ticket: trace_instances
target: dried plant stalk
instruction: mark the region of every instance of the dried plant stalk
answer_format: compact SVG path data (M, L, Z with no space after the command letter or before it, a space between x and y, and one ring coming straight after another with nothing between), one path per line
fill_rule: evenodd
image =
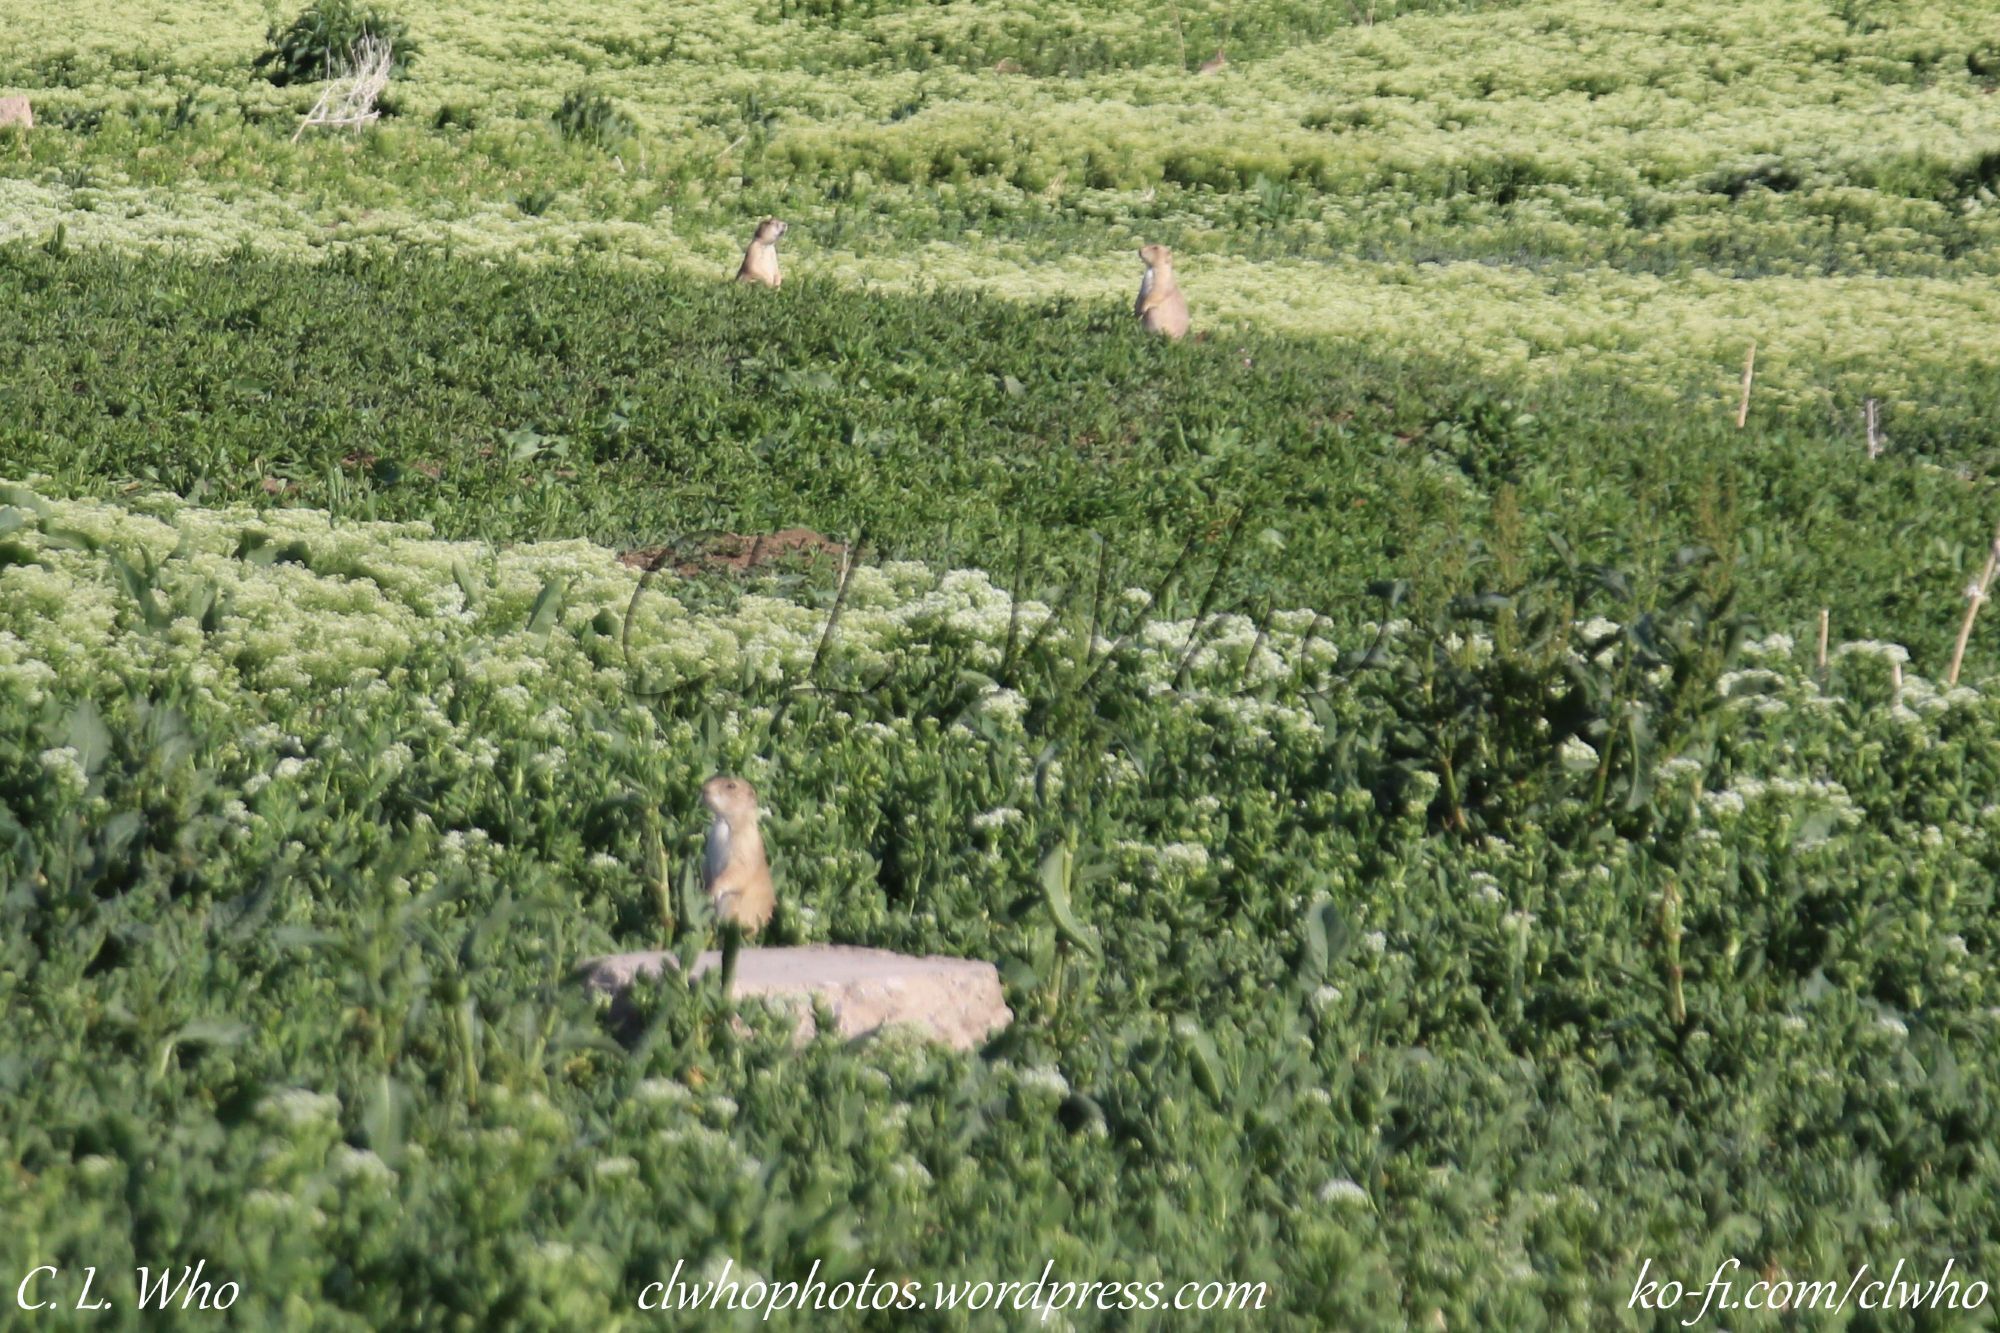
M1665 969L1668 986L1669 1019L1677 1028L1685 1025L1687 1020L1684 987L1684 972L1681 961L1682 928L1680 918L1680 898L1675 884L1670 878L1663 888L1660 909L1660 921L1665 949Z
M1753 380L1756 354L1756 345L1754 340L1750 345L1746 359L1742 379L1740 400L1736 423L1739 430L1746 426Z
M1987 599L1989 589L2000 565L2000 529L1996 531L1984 568L1978 580L1968 586L1965 592L1968 604L1956 641L1947 679L1947 686L1955 686L1959 678L1963 659L1975 619L1980 607Z
M370 34L359 39L353 50L353 63L344 73L329 82L318 100L292 136L294 143L310 126L357 128L380 117L375 103L388 86L393 55L390 41Z

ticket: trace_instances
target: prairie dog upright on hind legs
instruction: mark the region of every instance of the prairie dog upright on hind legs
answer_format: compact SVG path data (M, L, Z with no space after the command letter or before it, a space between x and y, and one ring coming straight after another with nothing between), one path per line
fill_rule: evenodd
M1139 255L1146 265L1135 306L1135 314L1145 329L1178 340L1189 331L1190 324L1187 304L1174 276L1171 249L1158 243L1140 247Z
M704 862L704 886L713 902L718 920L750 932L767 925L775 906L774 890L758 824L760 812L757 793L748 781L721 774L707 781L700 796L713 818L707 835Z
M775 289L781 286L781 276L777 261L776 242L786 232L788 224L775 218L768 218L760 223L746 251L736 277L738 281L759 283Z
M732 995L737 962L744 936L767 926L775 907L774 889L758 825L759 809L756 789L740 778L720 774L705 782L700 799L713 816L705 846L704 885L711 897L720 933L720 985L723 996Z

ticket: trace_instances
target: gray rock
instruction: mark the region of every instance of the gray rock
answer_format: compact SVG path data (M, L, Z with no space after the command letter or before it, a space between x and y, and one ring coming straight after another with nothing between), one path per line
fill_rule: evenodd
M960 1050L972 1048L1012 1021L995 968L991 963L944 957L912 957L888 951L840 946L813 946L794 948L744 948L738 955L733 992L734 998L763 998L791 1004L798 1013L798 1038L806 1041L813 1033L812 999L816 997L830 1010L841 1036L854 1039L890 1025L904 1024ZM586 988L620 999L638 977L656 977L679 962L671 952L645 951L588 959L580 966ZM720 953L710 950L700 955L690 972L695 978L720 965Z

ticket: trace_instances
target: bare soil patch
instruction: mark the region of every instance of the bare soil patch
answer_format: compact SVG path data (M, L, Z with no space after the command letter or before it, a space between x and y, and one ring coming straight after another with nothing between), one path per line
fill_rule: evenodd
M768 566L787 564L811 564L824 559L837 564L847 553L847 546L809 529L793 528L767 534L712 533L674 543L622 552L617 559L627 566L646 571L665 569L684 576L714 573L744 574Z

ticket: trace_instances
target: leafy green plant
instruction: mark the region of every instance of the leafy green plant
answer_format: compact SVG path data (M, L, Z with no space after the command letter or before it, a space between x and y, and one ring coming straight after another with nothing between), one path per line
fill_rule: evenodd
M991 566L1027 526L1039 532L1021 578L1103 606L1110 639L1126 633L1119 597L1129 584L1152 590L1194 536L1197 560L1182 598L1200 600L1234 512L1244 514L1217 607L1315 605L1344 633L1371 617L1370 580L1404 578L1425 603L1524 586L1563 540L1644 587L1678 549L1729 546L1700 519L1705 486L1737 494L1736 529L1751 558L1730 559L1740 605L1793 634L1809 633L1821 605L1922 655L1949 650L1954 622L1913 589L1962 587L1992 518L1984 491L1943 468L1856 469L1854 420L1774 413L1746 442L1727 411L1660 413L1615 380L1576 374L1557 387L1496 380L1458 361L1255 333L1195 346L1171 366L1142 355L1119 312L1086 305L1021 306L950 291L925 297L825 289L817 302L772 312L707 279L591 263L525 268L337 251L325 265L298 265L243 252L219 262L112 256L82 245L72 216L59 261L32 242L0 246L0 293L34 334L20 345L23 429L0 439L0 472L44 472L89 493L144 479L226 503L345 505L357 516L428 521L442 534L519 540L560 533L648 549L703 530L869 532L889 555ZM1983 402L2000 402L2000 383L1971 365L1928 412L1895 413L1898 455L1976 460ZM1462 559L1460 533L1490 533L1506 493L1523 558L1512 575ZM172 345L218 327L283 334L208 346L203 376L174 375ZM518 188L521 212L569 213L557 180ZM1946 541L1910 545L1902 535L1913 505ZM170 446L153 429L162 419L198 423ZM1851 550L1900 550L1897 561L1848 560ZM369 331L386 318L404 332L391 346ZM135 321L162 337L134 340Z
M601 91L589 85L582 85L567 92L553 116L554 123L564 139L602 148L607 148L630 136L635 128L630 118Z
M1178 1266L1267 1281L1284 1326L1404 1327L1409 1271L1447 1321L1547 1322L1552 1298L1614 1308L1630 1291L1628 1228L1705 1216L1717 1197L1828 1204L1660 1253L1691 1269L1818 1246L1845 1264L1884 1242L1978 1257L1993 1215L1986 1026L1957 1021L2000 1000L1968 954L1988 944L2000 712L1987 689L1940 690L1883 643L1836 644L1828 672L1782 638L1733 643L1718 573L1694 559L1637 580L1495 537L1489 566L1512 606L1456 604L1346 631L1296 607L1233 612L1217 550L1143 572L1102 548L1018 554L1008 579L862 558L843 572L653 581L574 541L491 547L306 511L215 511L157 494L106 504L0 489L0 818L0 948L22 1062L0 1063L0 1137L20 1171L1 1262L28 1262L24 1243L109 1247L147 1226L246 1280L245 1317L305 1306L379 1327L442 1303L476 1323L532 1306L567 1324L607 1319L689 1254L785 1278L891 1264L951 1281L983 1262L1037 1273L1049 1245L1108 1272L1171 1245ZM700 779L718 768L749 772L772 800L766 836L800 937L1000 960L1016 1021L982 1053L890 1041L792 1043L790 1019L669 975L612 1015L563 979L583 955L663 944L687 914ZM1633 698L1649 702L1654 748L1621 740L1595 825L1596 774L1499 715L1611 718ZM1461 807L1481 837L1384 778L1441 752L1471 756ZM325 1278L388 1243L400 1257L362 1285ZM1428 687L1441 702L1484 690L1492 720L1399 699ZM1632 776L1649 766L1651 832L1625 824ZM1521 1287L1519 1249L1561 1245L1558 1269ZM1727 1158L1727 1184L1666 1151L1690 1142ZM1380 1281L1320 1282L1329 1246ZM1958 1078L1888 1087L1916 1059L1960 1070ZM1860 1189L1890 1222L1833 1207ZM995 1209L1014 1219L993 1256Z
M353 0L315 0L282 29L273 23L266 31L267 49L252 63L269 81L280 86L327 79L354 62L356 44L364 37L374 37L389 42L393 55L391 75L402 75L419 51L408 35L405 23L394 15Z
M558 196L554 189L547 187L532 187L515 196L515 204L523 214L532 217L538 217L546 214Z
M1959 597L1993 527L1995 164L1965 133L1994 78L1990 5L1827 4L1813 24L1766 0L1603 15L1598 0L1256 0L986 7L885 0L688 1L677 22L531 1L472 45L447 4L425 120L342 146L285 147L289 99L242 89L219 29L162 47L132 14L15 6L0 82L47 92L0 167L21 241L0 244L0 300L14 326L0 434L0 485L0 1163L0 1272L201 1260L241 1280L244 1325L610 1327L675 1266L778 1278L1065 1276L1269 1279L1273 1328L1602 1328L1630 1301L1636 1235L1677 1279L1719 1266L1818 1276L1895 1256L1986 1275L2000 1257L1995 949L2000 722L1987 637L1944 686ZM1016 1019L981 1051L793 1038L790 1019L683 979L702 942L696 789L720 768L760 783L786 942L859 944L994 960ZM1205 337L1165 350L1131 329L1132 245L1173 244ZM803 239L777 303L723 282L748 218L772 214ZM684 964L610 1013L569 981L582 956L655 946ZM823 558L717 572L718 537L795 527L824 534ZM259 67L318 78L372 13L319 5L313 31ZM1754 424L1733 428L1734 378L1747 338L1760 344ZM1886 408L1894 447L1865 462L1857 404Z
M433 127L439 129L449 129L470 130L477 127L480 119L478 113L469 106L454 102L445 102L439 106L433 118Z

